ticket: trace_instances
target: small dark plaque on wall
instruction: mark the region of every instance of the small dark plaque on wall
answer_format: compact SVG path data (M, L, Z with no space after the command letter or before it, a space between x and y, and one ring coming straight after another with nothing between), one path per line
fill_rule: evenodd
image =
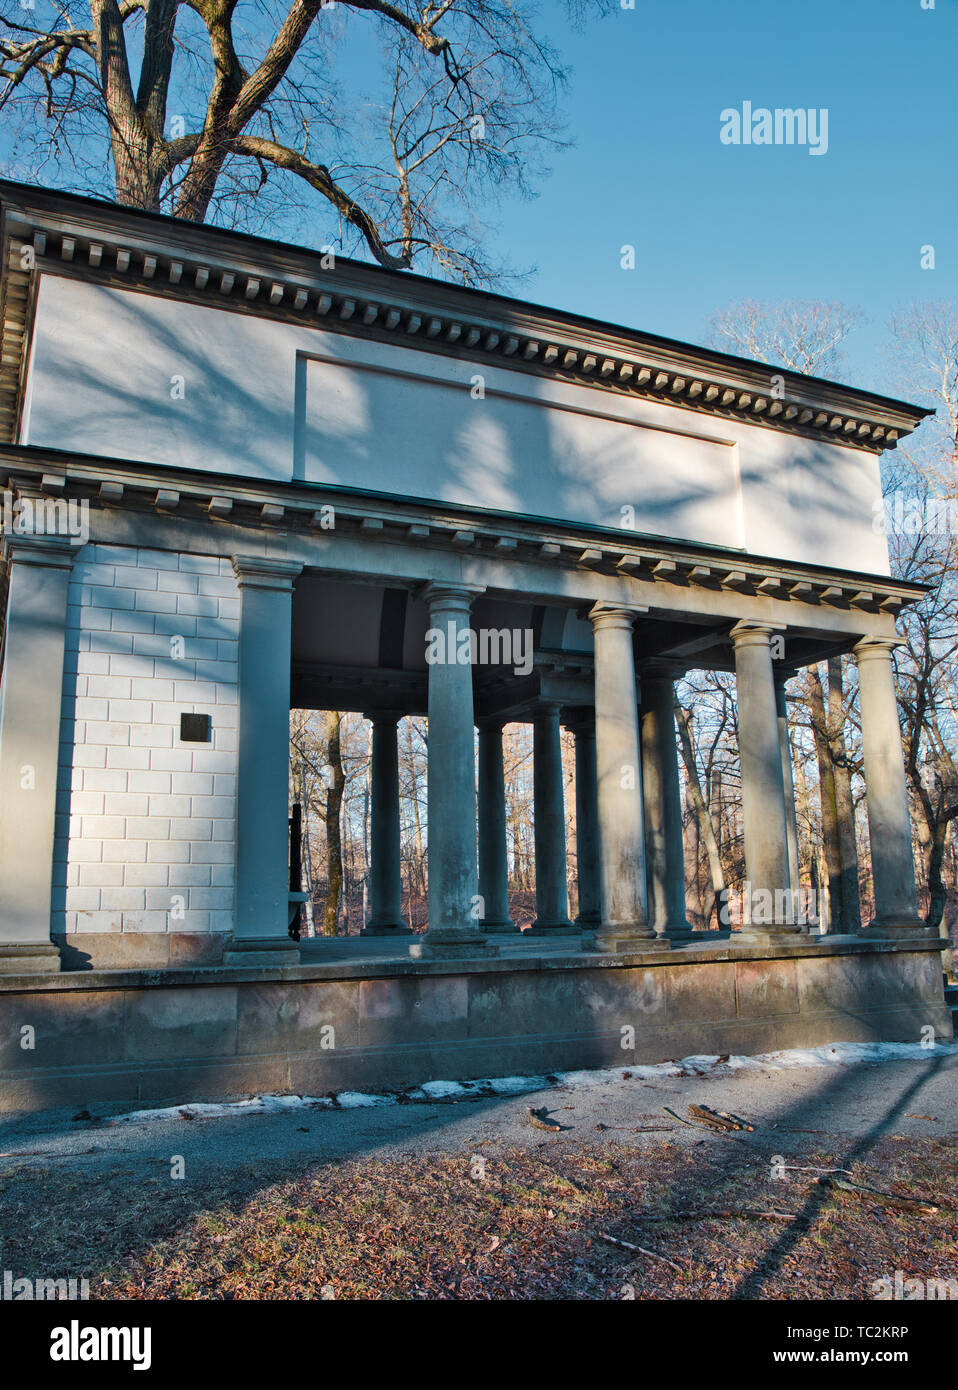
M209 743L211 736L211 716L206 714L187 713L183 712L180 717L180 741Z

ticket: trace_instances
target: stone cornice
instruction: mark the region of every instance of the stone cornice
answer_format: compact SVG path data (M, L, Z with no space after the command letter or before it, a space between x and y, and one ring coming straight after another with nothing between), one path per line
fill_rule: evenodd
M506 298L336 257L335 268L323 268L322 253L2 180L4 279L3 365L0 374L0 429L5 439L15 439L30 302L39 272L54 273L384 341L658 401L692 411L835 442L876 453L893 446L930 412L920 407L701 348ZM22 247L30 247L28 268L22 267Z
M264 532L330 534L328 508L335 513L335 534L498 558L515 558L554 566L636 578L659 585L752 594L789 601L895 615L904 605L917 602L928 592L925 585L883 576L855 574L625 531L610 532L530 518L508 517L442 504L365 495L295 482L275 483L67 454L47 449L0 445L0 487L40 489L56 496L87 500L92 507L169 517L210 526L249 528L260 538Z

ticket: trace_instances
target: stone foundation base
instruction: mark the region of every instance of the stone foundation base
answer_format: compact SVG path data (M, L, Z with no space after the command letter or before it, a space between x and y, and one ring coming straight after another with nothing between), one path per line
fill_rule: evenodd
M221 933L149 932L81 933L53 936L54 945L60 949L61 965L56 968L66 971L121 970L218 965L222 962L225 948L231 941L231 935Z
M840 1041L920 1041L929 1024L941 1040L952 1039L952 1018L944 999L940 942L869 941L846 937L779 946L750 946L718 941L627 955L588 955L571 942L567 952L469 960L352 958L280 968L204 968L0 976L0 1107L9 1110L116 1103L136 1106L272 1092L323 1094L344 1089L376 1090L402 1088L440 1078L463 1079L653 1062L695 1054L754 1053ZM34 1029L35 1047L25 1052L20 1044L25 1023Z
M0 975L43 973L57 973L60 969L60 954L55 944L42 942L25 944L0 944Z

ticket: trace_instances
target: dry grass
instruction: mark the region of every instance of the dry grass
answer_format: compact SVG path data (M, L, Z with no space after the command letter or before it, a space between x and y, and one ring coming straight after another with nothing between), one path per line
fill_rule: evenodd
M19 1274L69 1274L89 1277L92 1297L176 1299L601 1299L631 1296L641 1299L868 1298L870 1282L901 1268L906 1277L957 1277L955 1192L956 1138L885 1139L852 1166L855 1181L904 1195L934 1196L942 1204L936 1215L923 1215L822 1188L813 1172L789 1172L787 1182L770 1180L765 1149L718 1137L688 1147L666 1141L639 1149L614 1141L600 1150L547 1139L527 1152L484 1145L485 1177L473 1177L471 1155L318 1164L265 1174L248 1169L190 1182L116 1171L94 1181L78 1167L22 1165L0 1181L3 1265ZM806 1138L799 1158L796 1136L789 1136L790 1162L820 1168L846 1167L839 1139ZM677 1264L608 1245L603 1235L641 1246ZM733 1214L749 1211L790 1213L791 1221Z

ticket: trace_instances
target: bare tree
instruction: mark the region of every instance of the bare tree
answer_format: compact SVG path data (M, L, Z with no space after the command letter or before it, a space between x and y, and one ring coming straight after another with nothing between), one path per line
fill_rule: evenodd
M702 906L705 929L709 928L713 911L716 919L716 929L722 926L726 887L726 880L709 802L703 793L694 744L691 712L676 697L674 707L678 729L681 757L686 777L687 794L695 816L699 839L706 852L712 889L711 903ZM724 732L724 723L718 733ZM713 738L713 751L717 739Z
M341 751L341 714L330 710L326 714L328 783L325 808L328 889L323 922L323 935L333 936L337 934L343 878L342 833L341 819L345 780Z
M808 375L834 375L842 363L841 346L852 331L865 320L862 312L839 303L800 300L771 303L747 300L729 306L715 313L709 321L709 340L717 348Z
M831 932L838 934L856 934L861 926L855 810L851 778L853 767L846 748L844 731L849 711L845 700L843 663L839 656L827 661L828 689L826 695L817 666L809 667L806 674L806 696L819 773L821 827L824 854L827 866Z
M40 23L40 12L0 0L0 102L12 126L14 156L81 191L115 196L121 204L257 229L297 225L337 226L346 245L363 246L383 266L406 269L421 259L451 278L481 284L497 273L482 253L483 228L473 209L488 206L504 185L527 191L547 151L562 143L556 103L566 75L550 45L534 32L531 9L510 0L286 0L228 0L89 0L90 24L75 24L64 0L54 0L49 24ZM581 0L598 11L610 0Z
M901 448L895 481L898 486L907 481L901 474L910 472L913 478L922 480L933 497L952 499L958 497L958 300L925 302L912 305L892 318L891 325L895 366L902 378L902 388L933 406L936 414L925 421L917 438Z
M938 929L945 915L948 893L943 873L948 838L958 821L958 714L954 695L958 682L958 340L958 301L913 304L891 323L896 367L903 373L906 389L936 410L912 445L902 450L886 477L886 527L894 572L930 585L927 599L905 611L899 626L906 642L897 654L897 686L907 770L928 894L927 924Z

